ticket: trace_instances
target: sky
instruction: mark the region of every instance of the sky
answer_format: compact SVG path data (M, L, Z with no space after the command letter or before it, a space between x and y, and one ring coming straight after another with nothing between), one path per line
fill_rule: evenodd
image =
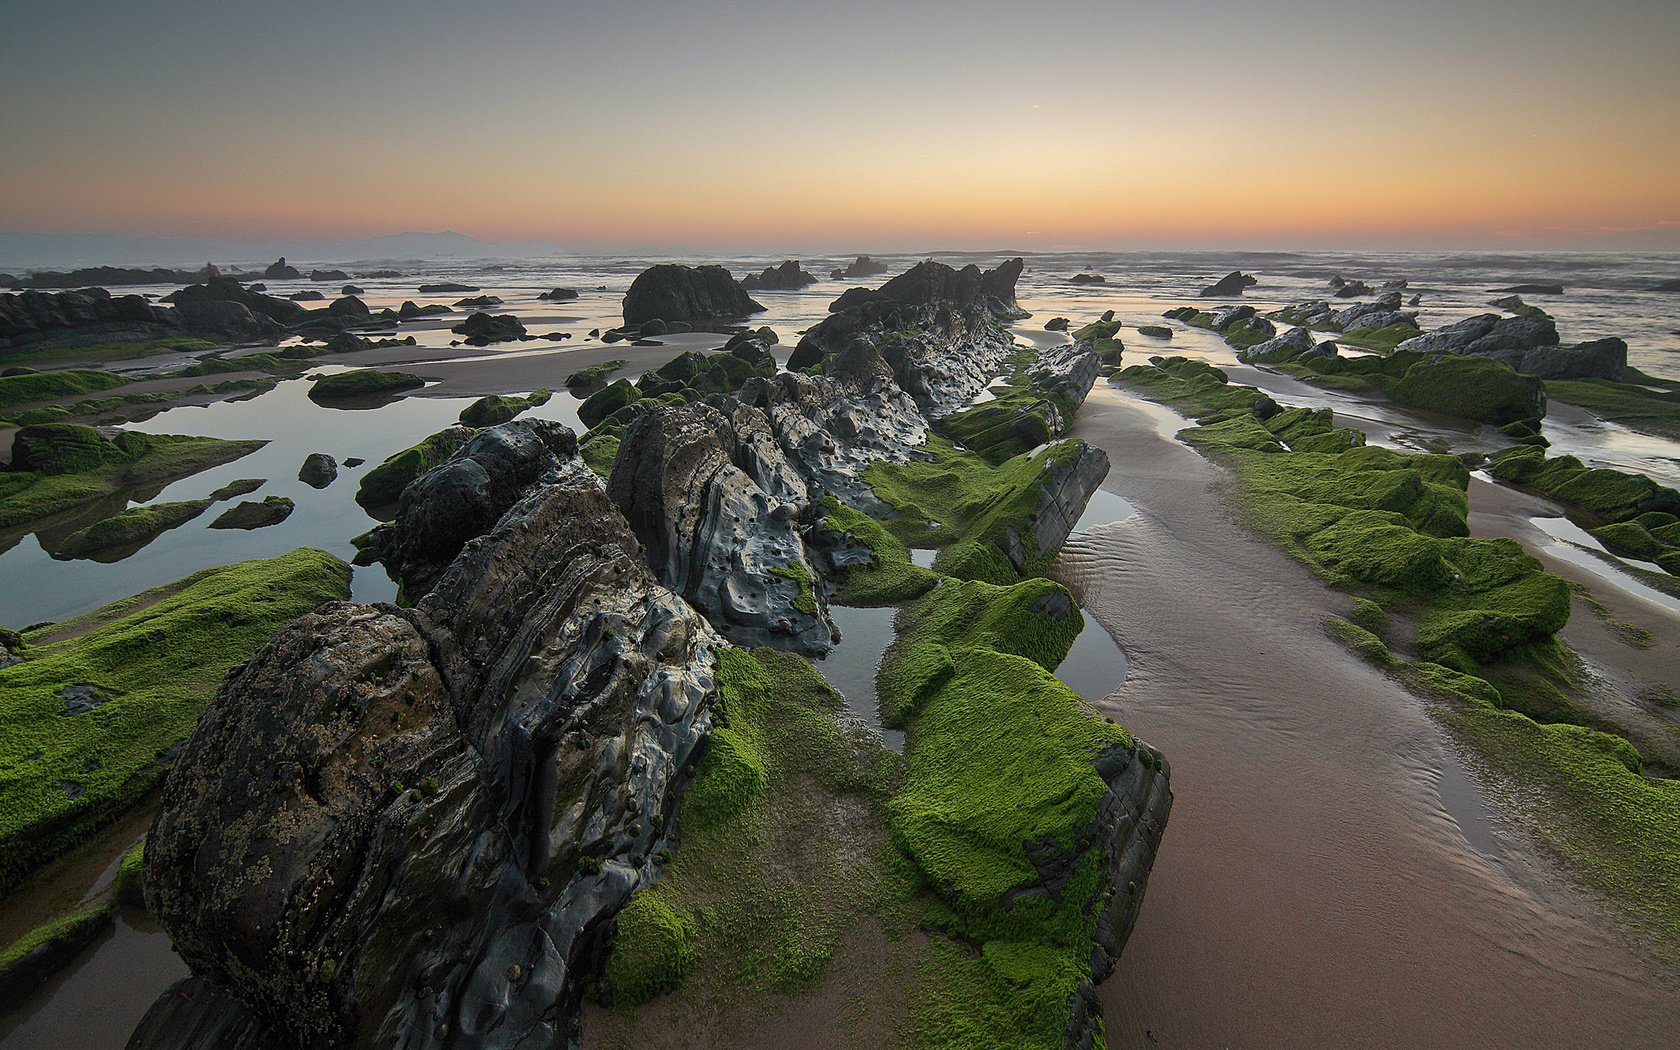
M1109 0L1055 3L919 0L766 3L693 0L264 3L0 0L0 231L242 238L354 237L448 228L493 241L543 239L580 252L647 249L844 250L1219 248L1680 248L1680 3L1675 0Z

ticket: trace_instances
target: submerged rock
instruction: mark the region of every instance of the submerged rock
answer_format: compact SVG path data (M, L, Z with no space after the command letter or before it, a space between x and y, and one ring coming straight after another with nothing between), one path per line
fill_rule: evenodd
M260 501L243 501L223 513L209 524L210 529L236 529L248 531L277 525L287 519L295 508L294 502L288 498L277 496L269 496Z
M831 276L837 279L867 278L880 275L890 271L890 267L883 263L867 255L861 255L845 267L833 271Z

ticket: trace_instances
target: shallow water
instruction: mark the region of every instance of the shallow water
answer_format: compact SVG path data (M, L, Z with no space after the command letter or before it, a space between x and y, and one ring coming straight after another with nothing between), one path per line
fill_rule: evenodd
M845 699L849 712L874 730L891 750L902 753L904 745L904 732L883 726L877 700L876 674L882 655L894 638L893 621L898 611L896 607L859 608L840 606L829 606L829 616L841 633L841 639L827 656L815 662L815 666Z
M1076 526L1072 565L1095 552L1106 626L1092 615L1057 675L1168 752L1179 797L1138 933L1106 995L1113 1046L1140 1043L1147 1027L1173 1046L1391 1044L1396 1030L1442 1045L1491 1023L1490 1046L1524 1028L1541 1041L1618 1031L1633 1038L1672 1014L1607 943L1590 908L1516 884L1503 830L1476 782L1417 708L1399 708L1379 676L1345 668L1319 638L1297 641L1300 579L1253 577L1232 595L1234 539L1203 548L1190 541L1206 520L1162 519L1142 489L1097 493ZM1241 365L1217 335L1177 325L1171 342L1136 333L1232 267L1262 275L1245 299L1263 309L1327 295L1326 277L1410 278L1424 296L1425 328L1487 310L1488 288L1528 280L1563 280L1566 296L1528 298L1556 315L1565 343L1612 334L1628 339L1632 364L1658 375L1680 376L1680 298L1640 290L1680 268L1672 258L1650 256L1464 256L1265 253L1077 253L1029 258L1019 297L1036 316L1014 327L1019 339L1038 346L1066 340L1041 324L1058 313L1079 324L1115 308L1131 364L1161 353L1203 358L1296 404L1325 405L1369 420L1374 440L1414 449L1441 438L1462 449L1504 444L1478 428L1359 401ZM236 477L270 479L251 499L284 494L298 505L284 524L247 533L207 530L213 510L115 564L52 561L32 535L0 556L0 625L63 619L206 567L315 545L349 559L351 538L374 524L352 500L361 472L454 420L471 399L410 396L369 412L320 408L297 379L249 401L164 411L133 430L270 440L254 455L168 486L147 501L199 498ZM501 265L406 265L408 278L355 280L373 310L411 300L450 303L469 293L419 295L418 282L457 279L507 299L491 312L518 314L540 338L482 350L451 346L462 313L401 327L434 362L527 361L556 397L527 415L576 424L576 401L562 390L571 351L603 346L586 332L618 325L622 291L651 260L619 258ZM158 992L185 971L161 934L132 919L0 1023L0 1048L118 1046ZM1556 411L1546 426L1554 450L1680 482L1680 445ZM866 723L880 729L873 678L895 611L832 608L843 641L819 667ZM846 284L825 277L842 259L805 259L823 282L802 291L755 293L786 354ZM1167 439L1188 424L1180 415L1099 384L1085 415L1125 412L1148 433ZM339 480L319 492L295 480L304 456L320 450L341 461ZM378 567L356 570L352 593L359 600L391 599L396 588ZM1560 536L1554 553L1641 588L1636 580ZM721 336L665 336L667 353L719 345ZM579 300L553 305L535 297L556 284L580 289ZM1113 287L1065 284L1078 271L1106 273ZM718 259L739 275L781 258ZM1115 455L1115 478L1156 467ZM274 294L338 284L268 282ZM945 262L993 264L996 255L942 255ZM134 367L154 372L183 362L156 357ZM920 257L879 255L898 273ZM914 564L930 566L936 551L914 550Z

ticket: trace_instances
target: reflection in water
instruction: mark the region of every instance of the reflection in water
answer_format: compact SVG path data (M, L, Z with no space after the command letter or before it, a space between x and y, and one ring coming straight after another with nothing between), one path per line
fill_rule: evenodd
M1121 686L1127 675L1127 660L1124 652L1105 627L1082 609L1084 626L1065 659L1055 670L1056 676L1088 702L1096 703L1105 699Z
M1483 792L1449 748L1442 748L1437 789L1442 806L1455 823L1472 849L1489 858L1501 857L1503 850L1496 833L1493 815Z
M833 687L842 694L852 714L874 729L891 750L902 753L904 745L904 732L887 728L882 724L876 692L876 672L883 653L894 637L893 622L897 607L861 608L829 606L829 615L841 634L841 639L830 653L815 665Z
M86 949L77 961L42 984L17 1008L0 1019L0 1050L49 1050L53 1048L111 1048L123 1046L154 1000L173 982L188 975L186 966L172 950L167 935L144 915L123 911L117 916L115 928Z
M1614 556L1588 532L1565 517L1536 517L1531 520L1535 526L1557 541L1543 547L1544 552L1554 557L1586 569L1623 592L1673 612L1680 612L1680 599L1643 583L1622 567L1623 563L1660 574L1665 572L1654 563Z

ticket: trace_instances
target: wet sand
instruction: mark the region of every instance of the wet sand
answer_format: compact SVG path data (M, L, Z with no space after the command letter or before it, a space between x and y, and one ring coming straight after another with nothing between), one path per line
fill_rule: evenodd
M1138 925L1103 995L1111 1047L1663 1046L1680 1030L1680 988L1619 933L1607 908L1578 891L1485 801L1448 738L1420 701L1322 635L1316 624L1349 605L1284 554L1241 528L1216 492L1229 476L1165 434L1173 428L1161 410L1099 385L1073 433L1108 450L1114 466L1104 486L1138 506L1139 517L1070 540L1056 570L1125 648L1131 675L1107 705L1121 722L1170 756L1176 801Z

